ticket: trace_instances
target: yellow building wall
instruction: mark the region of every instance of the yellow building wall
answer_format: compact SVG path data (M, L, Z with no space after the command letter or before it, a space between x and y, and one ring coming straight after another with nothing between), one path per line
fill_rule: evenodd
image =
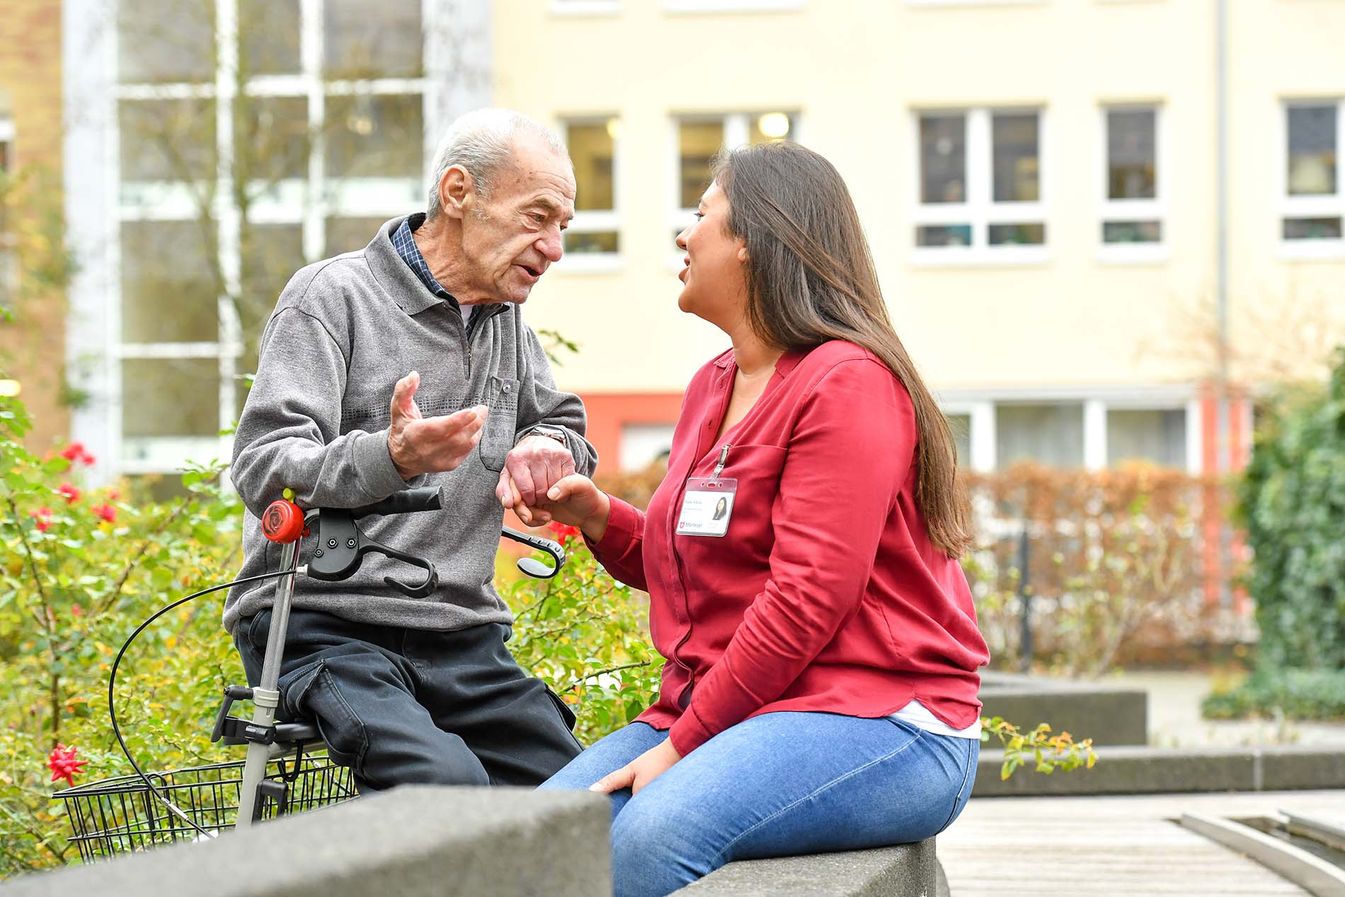
M697 365L728 344L717 330L676 310L675 250L671 246L676 113L783 110L802 113L802 140L831 159L847 179L865 222L898 330L936 389L1136 387L1199 381L1214 371L1216 195L1215 4L1188 0L1045 0L1039 3L932 5L889 0L807 1L797 11L673 14L656 0L623 0L612 15L563 15L539 0L500 0L495 9L496 101L552 122L579 115L615 115L622 121L617 172L623 253L619 270L594 274L557 267L536 289L526 312L534 326L556 327L584 348L557 373L566 386L588 392L679 391ZM1250 345L1264 341L1249 309L1275 320L1292 296L1330 293L1345 272L1345 261L1288 262L1280 250L1275 166L1283 163L1283 97L1345 96L1345 17L1337 0L1232 0L1230 20L1230 299L1237 337ZM1049 257L1036 264L919 265L912 258L917 167L916 109L1038 106L1043 109L1043 185ZM1160 261L1115 264L1099 258L1105 156L1101 103L1156 102L1161 108L1160 179L1167 253Z

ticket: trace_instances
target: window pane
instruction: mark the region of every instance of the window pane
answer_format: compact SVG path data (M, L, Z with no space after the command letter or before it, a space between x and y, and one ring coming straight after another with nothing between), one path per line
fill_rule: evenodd
M971 418L969 414L946 414L946 418L949 424L954 440L957 462L960 469L969 469L971 463L970 434Z
M1287 110L1289 151L1288 166L1288 191L1290 195L1333 195L1337 188L1337 106L1330 106L1292 107Z
M1010 404L996 406L996 434L998 467L1004 468L1018 461L1028 460L1047 465L1063 467L1080 467L1083 462L1083 406L1079 403L1027 405Z
M619 237L617 231L576 232L572 229L564 233L564 252L569 253L619 253Z
M218 338L217 286L210 274L214 267L208 245L213 245L215 223L189 220L185 221L126 221L121 224L122 341L130 343L180 342L215 342Z
M608 122L598 123L570 124L566 130L568 148L574 167L577 184L576 210L614 210L614 143Z
M238 14L239 22L240 62L243 76L299 73L301 68L300 49L300 0L239 0Z
M724 122L720 121L684 121L679 124L680 185L679 192L681 208L696 208L701 196L710 184L712 161L724 143Z
M122 362L122 401L123 435L127 438L185 436L213 436L219 432L219 362L214 358L196 359L127 359Z
M1184 410L1108 410L1107 418L1108 460L1113 466L1129 461L1145 461L1168 467L1184 468L1186 464L1186 414Z
M1039 199L1039 172L1038 117L1037 113L1015 113L1011 114L996 114L992 118L993 154L993 196L995 201L1035 201Z
M372 6L367 0L326 0L324 30L325 73L330 77L349 79L381 77L420 77L423 73L423 44L421 18L422 0L381 0Z
M326 222L326 228L324 256L328 258L347 252L361 250L370 243L381 226L388 221L383 218L329 218Z
M248 181L271 182L286 178L303 178L307 176L310 146L306 97L251 97L240 99L236 107L238 125L235 163L236 174Z
M1042 245L1045 241L1045 225L1041 223L1022 223L1018 224L993 224L989 226L989 244L993 246L1000 245Z
M119 46L119 79L123 82L212 82L215 77L215 0L119 0L117 7Z
M966 122L964 116L925 116L920 119L921 203L960 203L966 201Z
M1338 239L1342 238L1342 219L1338 217L1325 217L1323 218L1307 218L1285 219L1283 223L1283 239L1288 240L1307 240Z
M1156 197L1156 112L1152 110L1116 110L1107 112L1108 146L1108 198L1113 199L1151 199Z
M953 225L921 226L917 227L916 242L917 246L924 247L967 246L971 244L972 232L971 225Z
M420 178L423 172L423 135L422 98L419 94L386 96L363 94L352 96L329 96L327 103L327 174L332 177L381 177Z
M120 105L120 140L121 176L124 181L192 181L213 180L216 175L216 156L215 105L212 99L172 99L170 100L122 101Z
M256 362L256 348L263 328L283 288L293 274L304 265L302 224L248 224L242 232L241 251L241 280L242 292L239 309L244 344L243 369L252 370Z
M782 112L770 112L753 116L750 122L749 145L754 146L766 143L777 142L792 138L795 130L795 122L791 116Z
M1103 222L1103 243L1159 243L1162 239L1161 230L1161 221L1139 221L1135 222Z

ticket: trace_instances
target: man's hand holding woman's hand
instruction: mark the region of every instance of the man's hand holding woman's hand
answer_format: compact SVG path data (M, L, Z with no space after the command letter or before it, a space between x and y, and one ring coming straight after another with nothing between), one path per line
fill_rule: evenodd
M454 470L467 458L480 440L488 410L487 406L479 405L447 415L424 418L414 398L420 383L420 375L414 370L396 383L390 407L391 421L388 436L388 449L394 465L405 481L421 474Z
M610 513L610 499L586 476L572 473L555 482L544 494L537 494L533 503L524 502L506 468L496 492L505 508L512 508L524 524L534 526L544 525L552 520L579 528L586 538L600 541L605 534Z

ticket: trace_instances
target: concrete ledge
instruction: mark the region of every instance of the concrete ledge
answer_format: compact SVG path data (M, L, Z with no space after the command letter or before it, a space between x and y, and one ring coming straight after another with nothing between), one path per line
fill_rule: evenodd
M1000 716L1022 729L1030 729L1043 721L1049 723L1054 732L1068 731L1078 739L1092 738L1096 746L1119 745L1145 745L1147 741L1147 694L1144 690L1115 687L1097 683L1080 683L1001 673L983 673L980 697L984 705L982 716Z
M522 897L592 897L611 894L610 809L606 797L578 791L535 791L519 788L406 787L203 842L169 846L107 862L21 877L0 887L3 897L143 897L154 894L196 897L388 897L407 895Z
M782 895L793 897L948 897L948 888L936 856L934 838L919 843L871 850L735 862L720 869L698 882L675 892L678 897L775 897Z
M1314 747L1280 747L1193 750L1176 748L1116 747L1099 750L1099 760L1093 769L1044 775L1022 766L1007 783L1000 780L1003 752L998 750L982 751L973 792L974 797L1019 796L1047 796L1285 790L1345 788L1345 752Z

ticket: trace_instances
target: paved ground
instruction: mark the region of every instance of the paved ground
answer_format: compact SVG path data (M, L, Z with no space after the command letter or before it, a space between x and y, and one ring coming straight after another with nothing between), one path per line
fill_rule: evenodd
M938 837L937 850L948 878L952 897L1003 897L1007 894L1086 894L1090 897L1147 897L1151 895L1182 895L1186 897L1302 897L1308 893L1253 861L1171 822L1187 811L1225 817L1267 815L1281 809L1329 820L1345 817L1345 790L1217 795L1166 795L1141 797L974 799L953 826Z
M1100 680L1106 683L1146 689L1149 693L1149 744L1162 747L1231 747L1282 744L1337 745L1345 750L1345 723L1297 723L1289 721L1211 721L1200 718L1199 706L1202 699L1219 679L1218 675L1199 672L1128 672Z

